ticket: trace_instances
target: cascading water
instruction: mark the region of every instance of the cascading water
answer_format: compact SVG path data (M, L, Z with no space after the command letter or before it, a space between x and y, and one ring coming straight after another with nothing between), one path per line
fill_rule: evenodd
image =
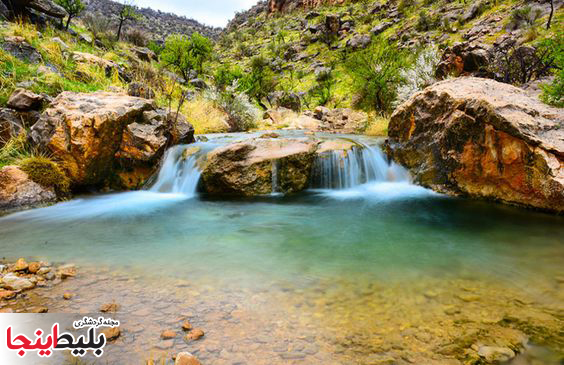
M359 146L347 151L343 150L329 151L324 153L317 158L314 165L313 175L311 187L315 189L324 189L343 190L353 188L365 184L375 182L409 182L409 176L407 171L398 165L392 162L388 163L380 149L368 146Z
M197 165L197 159L201 156L200 152L203 147L200 143L191 146L182 145L171 147L166 153L157 177L154 183L149 190L153 192L168 193L174 193L183 194L192 197L196 195L197 186L201 175L201 173Z

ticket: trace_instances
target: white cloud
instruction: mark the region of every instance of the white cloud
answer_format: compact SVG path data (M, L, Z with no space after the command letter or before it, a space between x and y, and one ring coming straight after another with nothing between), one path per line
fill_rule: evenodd
M183 15L208 25L225 27L231 18L232 19L236 12L248 9L257 3L257 0L174 0L161 0L157 1L147 0L136 0L135 5L142 7L149 7L153 9L173 13L179 15Z

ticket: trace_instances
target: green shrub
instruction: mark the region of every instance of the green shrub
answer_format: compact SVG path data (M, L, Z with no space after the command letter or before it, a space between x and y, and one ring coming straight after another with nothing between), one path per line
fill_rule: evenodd
M147 47L155 53L155 54L160 55L164 49L164 46L158 43L153 40L152 40L148 42Z
M400 50L396 47L387 43L383 38L377 38L368 49L352 55L346 64L346 68L352 80L352 84L353 88L356 93L354 103L356 107L369 111L374 110L384 114L392 111L393 105L397 97L397 88L405 83L401 70L408 67L411 61L405 51Z
M234 82L243 78L243 73L240 68L236 67L234 69L231 65L227 64L218 68L215 73L214 76L215 85L218 90L224 91L227 87L232 86Z
M317 99L317 105L325 106L333 99L335 87L336 87L337 81L334 75L334 67L330 67L326 69L321 71L317 73L316 80L317 84L309 91L310 97Z
M436 16L434 17L429 16L427 12L424 10L422 10L419 15L418 21L416 25L416 29L419 31L428 31L433 30L439 27L440 23L440 18Z
M543 92L540 98L546 103L558 107L564 107L564 35L560 34L555 37L545 40L540 43L539 47L544 48L549 50L553 61L555 73L555 78L553 82L549 84L543 85Z

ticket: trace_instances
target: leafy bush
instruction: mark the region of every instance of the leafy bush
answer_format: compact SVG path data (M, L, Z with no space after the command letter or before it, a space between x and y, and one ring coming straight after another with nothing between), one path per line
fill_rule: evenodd
M164 45L156 42L157 41L152 40L148 42L147 47L148 48L154 52L155 54L160 55L164 49Z
M416 25L416 29L419 31L428 31L433 30L439 27L440 25L440 19L438 16L432 17L428 15L427 11L423 10L422 10L419 15L418 21Z
M356 93L354 102L355 106L368 111L375 110L381 113L390 113L397 97L397 88L405 83L405 79L401 71L409 62L409 58L406 53L389 44L381 38L374 41L370 47L365 50L353 54L346 64L347 70L352 79L352 84L353 88Z
M523 6L525 7L515 9L512 13L509 21L507 27L510 30L515 30L519 29L523 27L530 27L534 25L536 21L542 16L542 10L537 7L533 7L530 5Z
M564 35L560 34L559 35L541 42L540 46L549 49L554 62L555 78L553 82L549 84L543 85L543 92L540 98L546 103L558 107L564 107Z
M223 65L216 70L214 77L215 85L218 90L223 91L228 87L234 84L234 82L243 78L243 73L240 68L236 67L236 68L231 67L231 65L227 64Z
M189 78L190 71L195 70L203 74L203 64L211 58L213 47L212 42L207 38L197 33L193 33L191 37L177 34L169 36L166 41L164 49L161 54L161 59L167 67L171 67L182 75L187 81Z
M94 41L97 40L103 41L112 38L110 32L111 26L111 22L110 18L106 17L100 13L88 13L81 18L86 27L91 33Z
M251 61L251 72L241 79L239 86L239 90L244 92L257 101L262 108L267 109L262 100L267 96L267 95L275 90L277 83L274 73L270 67L268 60L262 56L256 56Z
M550 74L555 65L555 57L554 50L546 44L540 44L536 47L530 46L511 47L504 50L498 50L494 57L495 61L490 64L490 70L498 81L517 85L521 85L544 77Z

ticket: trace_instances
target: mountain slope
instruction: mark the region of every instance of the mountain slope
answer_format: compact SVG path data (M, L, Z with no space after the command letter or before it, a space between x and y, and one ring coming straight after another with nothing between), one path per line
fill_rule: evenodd
M143 16L141 20L136 22L135 26L149 33L154 39L165 39L168 35L177 33L182 34L190 34L197 32L209 38L215 39L220 33L222 29L205 25L195 20L186 17L147 8L137 8L137 12ZM119 11L121 5L117 2L109 0L87 0L87 12L100 13L107 17L114 17Z

